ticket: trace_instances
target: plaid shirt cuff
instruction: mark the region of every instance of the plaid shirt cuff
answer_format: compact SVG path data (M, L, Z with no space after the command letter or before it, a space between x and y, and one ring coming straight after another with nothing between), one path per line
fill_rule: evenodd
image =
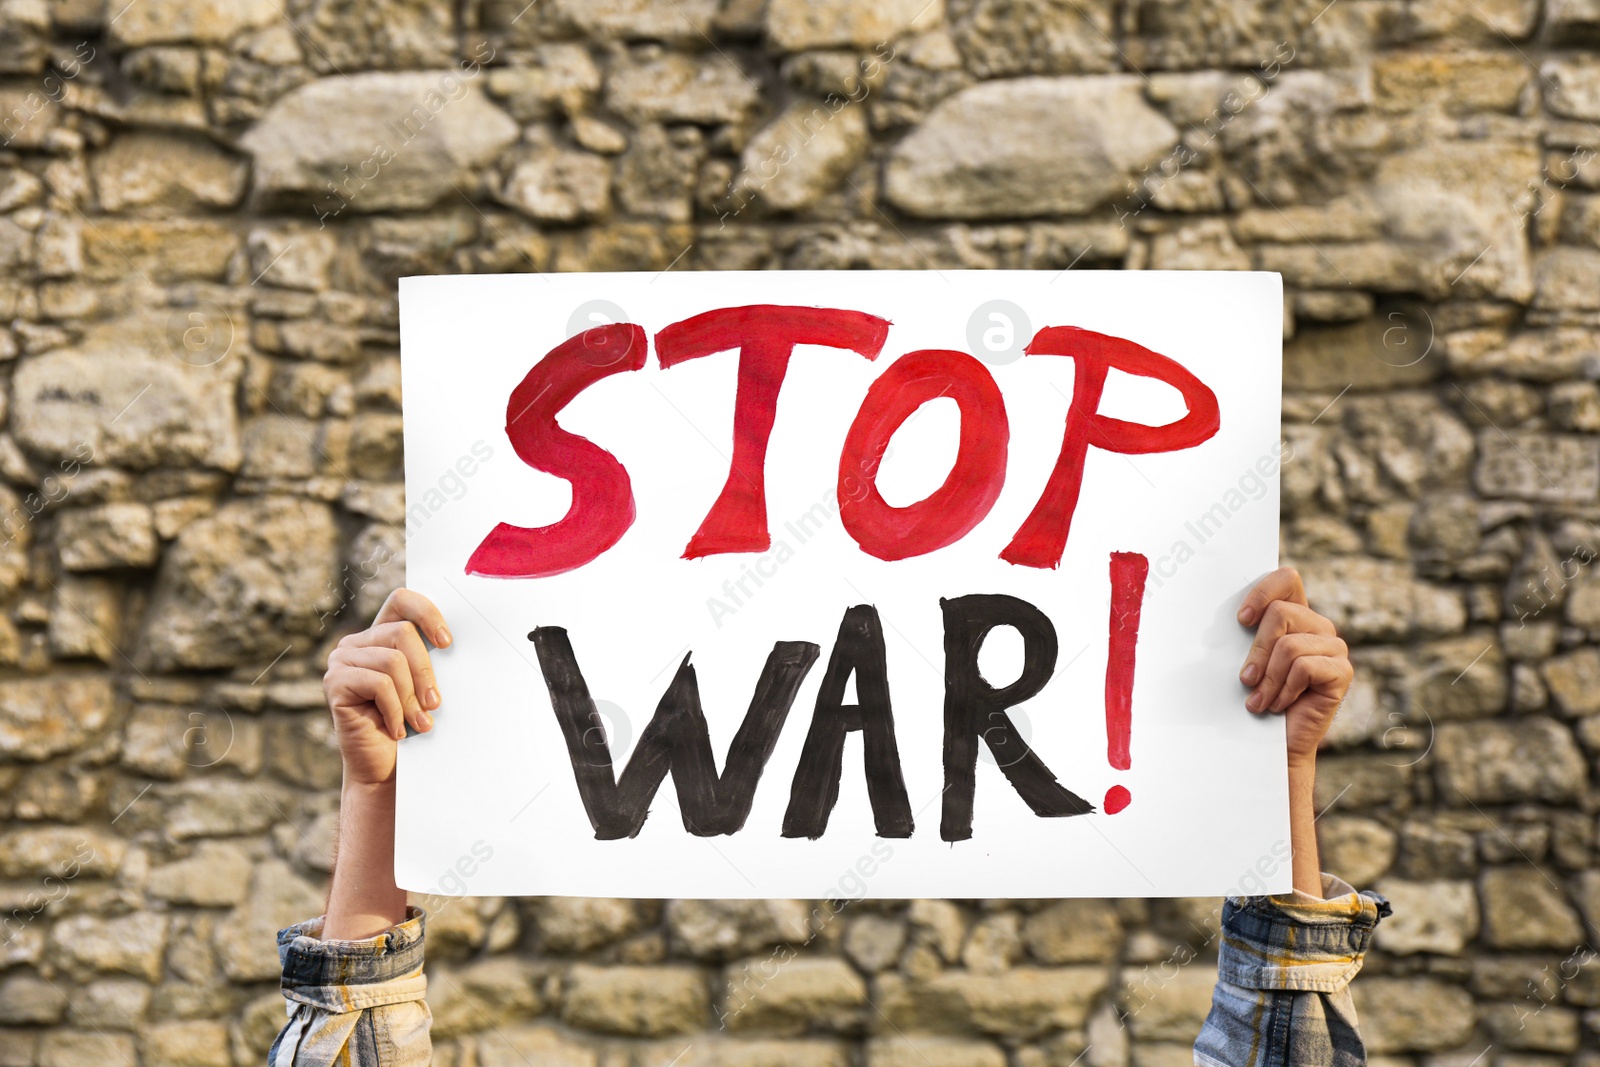
M286 999L333 1013L345 1013L402 1002L424 1000L427 982L423 974L425 913L417 907L408 907L405 921L367 940L322 940L321 933L325 917L321 916L277 932L277 945L283 969L281 988Z
M1224 907L1218 976L1225 982L1247 989L1333 993L1344 989L1360 969L1378 921L1390 913L1389 903L1376 893L1356 891L1338 878L1324 874L1321 899L1300 892L1272 897L1229 898Z

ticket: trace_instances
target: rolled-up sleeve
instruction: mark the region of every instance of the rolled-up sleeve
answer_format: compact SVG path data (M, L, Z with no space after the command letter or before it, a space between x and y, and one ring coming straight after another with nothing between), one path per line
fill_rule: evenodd
M426 979L423 973L425 913L410 907L405 921L372 938L360 941L321 939L322 917L284 929L276 935L283 970L281 986L289 1018L268 1053L268 1067L324 1067L335 1063L352 1067L427 1067L431 1059L430 1012L425 1002Z
M1359 971L1378 921L1391 912L1386 900L1370 892L1358 893L1342 880L1324 874L1321 899L1302 893L1273 897L1231 898L1224 904L1218 980L1209 1014L1194 1047L1194 1062L1201 1067L1357 1067L1367 1062L1348 985Z

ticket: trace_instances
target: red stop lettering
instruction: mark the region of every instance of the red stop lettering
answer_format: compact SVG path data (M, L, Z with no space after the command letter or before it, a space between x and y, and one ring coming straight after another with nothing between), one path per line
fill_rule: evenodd
M848 350L874 360L886 342L889 321L866 313L837 309L773 305L757 305L713 310L670 325L655 336L659 364L665 369L687 360L729 350L740 351L730 472L722 490L683 553L685 559L721 553L762 552L770 548L765 489L765 459L782 383L794 346L804 344Z
M1009 436L1008 422L1000 390L983 364L967 353L947 350L919 350L903 356L872 384L846 437L840 460L838 494L841 524L864 551L882 560L897 560L931 552L958 541L987 515L1003 487ZM876 487L876 468L893 434L907 418L923 404L941 396L951 396L960 407L960 440L956 460L941 487L920 502L901 508L890 506Z
M1027 354L1071 356L1075 363L1075 383L1059 457L1041 497L1000 557L1011 563L1050 569L1059 565L1081 489L1084 463L1089 446L1128 455L1182 450L1203 443L1216 433L1220 424L1218 402L1213 391L1177 362L1128 340L1068 326L1041 328L1025 350ZM1177 422L1155 427L1113 418L1097 413L1108 372L1111 368L1165 382L1180 391L1188 410Z
M637 516L629 476L615 456L589 440L561 429L554 417L589 385L613 374L643 368L648 344L644 330L633 324L614 324L587 330L558 345L537 363L509 396L506 432L516 454L529 466L571 481L573 498L568 512L558 523L530 529L499 522L467 560L466 574L494 577L540 577L564 573L588 563L618 542Z

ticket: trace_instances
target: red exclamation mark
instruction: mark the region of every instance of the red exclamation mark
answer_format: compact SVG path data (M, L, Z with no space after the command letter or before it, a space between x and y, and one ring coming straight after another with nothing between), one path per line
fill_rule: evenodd
M1136 649L1145 586L1149 568L1148 558L1139 553L1113 552L1110 557L1111 600L1105 694L1105 713L1109 764L1118 771L1131 769L1131 718ZM1131 803L1130 791L1121 785L1113 785L1105 794L1103 805L1106 814L1117 814Z

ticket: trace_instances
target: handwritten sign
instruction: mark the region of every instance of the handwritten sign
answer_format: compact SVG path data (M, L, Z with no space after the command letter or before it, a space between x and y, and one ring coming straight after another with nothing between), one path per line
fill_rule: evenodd
M441 606L456 640L434 656L444 700L434 731L401 744L397 878L416 892L681 897L1151 896L1287 890L1290 880L1282 721L1247 714L1237 677L1250 637L1233 619L1241 593L1277 563L1281 288L1276 274L959 271L536 275L406 278L400 284L406 446L408 583Z

